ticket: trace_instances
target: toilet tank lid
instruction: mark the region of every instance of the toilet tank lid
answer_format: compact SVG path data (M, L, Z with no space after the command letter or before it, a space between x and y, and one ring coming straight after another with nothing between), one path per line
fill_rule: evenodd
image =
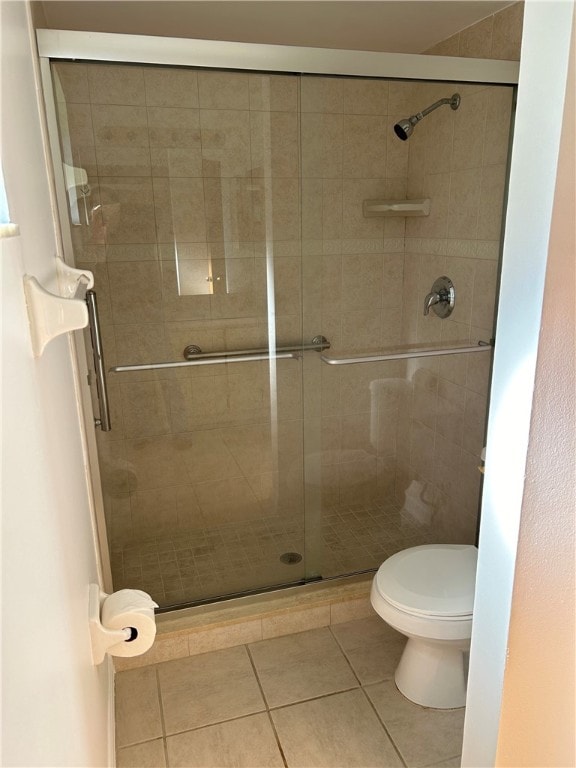
M452 617L472 615L473 610L477 557L477 548L471 545L449 545L435 544L415 547L399 552L387 559L379 569L376 578L378 590L387 601L401 610L421 615Z

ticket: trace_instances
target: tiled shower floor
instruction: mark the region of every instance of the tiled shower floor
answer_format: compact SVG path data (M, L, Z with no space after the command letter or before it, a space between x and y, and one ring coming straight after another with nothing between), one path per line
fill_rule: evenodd
M139 588L147 592L162 606L185 603L276 585L299 581L305 577L304 561L288 565L281 562L280 555L290 552L304 554L304 534L301 523L281 516L259 520L222 525L184 533L176 532L172 535L113 548L111 556L114 588ZM323 552L318 559L320 575L325 578L377 568L385 558L402 549L428 542L428 530L403 517L397 507L386 505L336 507L324 512L319 547Z

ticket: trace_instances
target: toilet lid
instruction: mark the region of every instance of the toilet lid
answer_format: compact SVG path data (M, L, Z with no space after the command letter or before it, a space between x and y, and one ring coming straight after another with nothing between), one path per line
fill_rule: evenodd
M379 591L383 598L401 610L419 615L442 616L446 617L471 616L473 610L477 555L476 547L469 545L435 545L417 546L400 552L387 559L379 569L376 576L376 583Z

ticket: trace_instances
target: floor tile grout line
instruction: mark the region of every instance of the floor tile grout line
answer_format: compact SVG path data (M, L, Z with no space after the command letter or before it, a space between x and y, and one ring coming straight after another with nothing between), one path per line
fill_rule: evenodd
M162 733L162 737L165 761L166 766L169 767L170 764L168 755L167 742L166 729L162 697L159 673L159 664L155 665L155 672L157 691L157 696L159 704L160 714Z
M278 705L270 708L269 712L273 712L302 704L320 700L338 695L344 693L348 693L353 691L360 690L361 686L354 686L352 687L346 688L339 690L330 692L288 703Z
M374 712L384 731L388 737L403 766L407 767L407 763L402 754L399 748L396 744L384 721L380 716L376 708L371 699L368 695L365 689L362 687L361 689L370 706Z
M362 682L356 672L345 650L334 633L332 629L332 625L329 625L328 628L337 645L345 659L354 676L358 682L359 687L362 687Z
M261 683L253 657L248 643L245 646L250 662L266 708L266 714L270 723L284 766L288 768L288 764L284 752L275 724L273 721L270 708L267 701L263 687Z
M266 713L267 709L262 709L254 712L250 712L240 715L222 720L206 723L167 734L166 738L170 738L174 736L180 736L187 733L199 731L204 729L218 726L262 714Z

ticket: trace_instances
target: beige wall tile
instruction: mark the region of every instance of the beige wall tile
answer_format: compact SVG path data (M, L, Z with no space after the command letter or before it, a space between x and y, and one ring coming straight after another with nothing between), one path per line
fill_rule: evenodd
M162 316L159 266L157 262L146 261L130 263L121 262L111 263L107 266L110 282L110 292L113 318L116 324L157 323L162 321Z
M318 113L343 113L343 92L344 88L342 79L338 78L307 76L303 76L300 83L301 93L301 109L303 113L315 112Z
M206 221L204 211L203 185L201 179L166 179L154 178L153 183L157 237L159 243L184 242L201 242L206 241Z
M106 244L132 243L155 243L154 199L150 180L142 178L132 177L115 178L111 177L101 177L99 188L102 206L102 228Z
M51 64L52 73L55 86L56 101L64 101L69 104L74 103L89 103L90 99L88 86L87 67L82 64L74 62L62 62L58 61Z
M179 636L168 638L162 638L158 633L151 649L142 655L134 657L114 657L114 664L116 672L122 672L125 670L149 666L166 661L185 657L189 655L188 650L188 641L187 636Z
M299 136L299 120L296 112L255 112L250 113L252 176L298 177L300 169Z
M494 320L494 306L497 275L497 265L495 262L479 261L476 266L474 282L474 290L471 319L473 326L492 331Z
M469 168L477 168L481 166L484 146L484 128L486 120L488 88L463 98L458 109L454 114L450 109L444 113L454 124L454 142L452 150L452 161L451 166L453 170L463 170Z
M88 78L91 104L104 105L109 104L124 105L145 105L145 97L143 68L127 65L99 65L93 64L88 66Z
M506 164L509 146L513 92L512 88L503 88L493 87L487 90L487 115L483 161L483 165Z
M478 230L478 220L480 197L480 190L479 186L480 172L474 169L455 172L451 175L450 194L450 200L448 214L448 237L461 238L476 238Z
M389 83L383 80L375 80L355 78L344 79L342 83L343 91L343 113L351 115L388 115L388 107Z
M268 111L297 111L298 107L299 83L299 78L291 75L283 75L249 74L250 109Z
M125 459L127 470L127 478L131 491L178 485L185 476L185 467L173 438L168 436L155 437L127 440L125 444Z
M505 165L494 165L486 167L482 170L482 177L480 195L480 202L478 222L478 237L485 240L494 240L499 239L502 225L504 196L506 177Z
M494 15L489 17L470 26L459 33L459 48L458 55L462 57L475 58L491 58L493 26L494 20Z
M220 431L209 430L207 431L198 431L188 435L182 435L177 438L177 445L189 479L191 483L197 483L224 478L242 478L242 472L226 445Z
M291 240L300 236L300 205L299 180L295 178L273 178L271 182L272 190L272 212L266 211L266 215L271 215L274 238L280 240Z
M92 118L95 144L101 146L130 147L148 147L148 133L146 108L136 106L117 106L99 105L92 110Z
M421 194L416 196L430 197L431 201L430 215L426 217L415 217L406 220L406 234L410 237L446 238L451 176L447 173L440 173L427 176Z
M170 432L170 418L169 411L170 407L169 390L167 382L134 382L121 384L122 406L124 430L127 437L132 438L166 434Z
M301 134L302 174L303 178L336 178L341 177L342 171L343 118L341 114L328 114L306 113L301 115Z
M198 106L198 91L197 72L185 69L154 67L146 67L144 71L146 102L149 106L168 107L193 108Z
M116 176L123 177L150 176L151 172L150 159L150 152L147 147L107 146L98 146L95 151L98 168L98 173L103 176Z
M92 123L92 109L90 105L85 103L71 103L66 105L65 111L61 110L59 112L61 129L62 135L68 135L70 140L71 146L76 149L82 148L85 149L94 145L94 131Z
M425 53L429 55L450 56L459 56L459 41L460 33L458 33L445 40L440 42L426 50Z
M200 654L257 641L262 639L262 627L260 618L227 626L211 628L192 633L188 636L189 650L190 655Z
M344 115L343 124L343 161L342 170L344 178L374 178L386 176L386 146L383 140L388 127L388 121L386 117L362 115Z
M249 109L249 75L245 73L240 73L209 71L198 71L199 102L202 109L234 110L244 110Z
M217 109L201 109L200 116L203 168L203 175L207 177L245 177L251 175L250 138L250 131L249 112L245 110Z
M265 639L283 636L327 626L330 624L330 606L327 605L298 611L292 610L275 616L265 617L262 620L262 637Z
M360 619L368 617L373 615L373 610L368 596L350 600L347 601L332 603L330 607L331 612L330 617L330 623L333 625Z
M150 146L156 148L182 149L184 148L196 150L195 154L197 163L196 173L190 175L199 176L201 168L201 157L199 111L194 109L155 107L147 107L148 127Z
M369 307L380 307L383 290L383 260L381 255L371 254L357 256L344 256L342 262L342 306L344 312Z
M522 35L524 6L524 2L518 2L504 9L494 16L491 58L518 61L520 58L520 51Z
M242 478L224 479L196 484L194 490L204 517L213 524L229 523L234 521L256 519L261 516L261 507L248 482Z

